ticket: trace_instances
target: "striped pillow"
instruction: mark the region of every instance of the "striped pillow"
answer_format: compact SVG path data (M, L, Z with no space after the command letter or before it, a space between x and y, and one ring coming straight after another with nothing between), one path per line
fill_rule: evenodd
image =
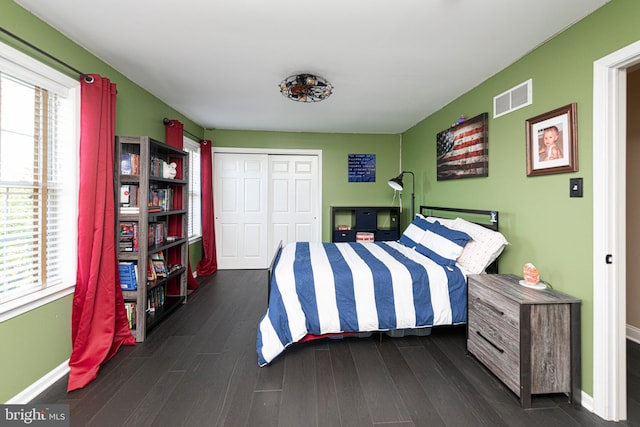
M448 267L453 267L468 241L473 239L467 233L460 231L450 229L436 221L428 224L427 228L415 249L420 253L430 258L440 265Z
M422 238L427 228L430 224L422 215L416 214L415 218L409 226L405 230L400 238L399 242L406 246L413 249L418 245Z

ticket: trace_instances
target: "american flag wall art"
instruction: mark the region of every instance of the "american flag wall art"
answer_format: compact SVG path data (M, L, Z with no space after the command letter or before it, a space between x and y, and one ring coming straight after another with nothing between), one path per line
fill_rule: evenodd
M458 124L437 134L437 180L444 180L475 177L488 177L488 113L484 113Z

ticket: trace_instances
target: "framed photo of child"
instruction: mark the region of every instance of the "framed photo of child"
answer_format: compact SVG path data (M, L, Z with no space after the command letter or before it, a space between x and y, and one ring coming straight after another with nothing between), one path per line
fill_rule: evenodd
M577 109L576 102L526 120L526 148L527 176L534 176L578 171L577 134Z

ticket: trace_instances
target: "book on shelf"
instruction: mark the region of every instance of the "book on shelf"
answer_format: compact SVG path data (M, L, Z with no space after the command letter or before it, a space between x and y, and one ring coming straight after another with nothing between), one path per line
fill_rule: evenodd
M154 177L164 177L164 168L167 164L164 159L158 157L152 156L151 155L151 160L150 175Z
M156 223L155 244L157 245L164 244L166 239L167 231L168 227L166 222L159 222L157 223Z
M135 153L123 152L121 153L120 174L123 175L128 175L135 176L139 175L139 154Z
M122 290L132 291L137 289L136 267L134 262L124 262L120 261L119 264L119 274L121 286Z
M121 206L120 209L120 213L123 214L139 214L140 210L140 209L138 206L132 207Z
M164 304L165 300L165 291L164 286L158 286L149 291L147 298L147 309L149 312L153 312L157 309L161 308Z
M152 222L154 223L149 223L148 228L148 246L160 245L165 242L165 237L167 228L165 222Z
M157 278L151 257L148 257L147 268L147 280L150 281L155 281Z
M131 198L130 192L131 188L131 186L126 184L124 184L120 186L120 206L129 206Z
M155 273L158 278L165 278L167 277L167 273L166 266L165 267L164 261L156 260L152 260L153 267Z
M153 260L160 260L165 261L164 254L162 251L151 253L149 257Z
M169 211L173 209L173 191L170 187L166 189L150 189L149 194L149 199L148 206L149 212L156 211Z
M121 175L132 175L131 154L132 153L123 152L121 155L120 171Z
M121 184L120 189L120 208L138 208L139 212L139 186L134 184Z
M138 252L138 226L137 222L120 222L119 227L119 250L122 252Z
M173 210L173 191L170 187L166 189L161 189L157 190L158 196L158 204L166 211Z
M150 255L150 257L155 275L159 278L166 278L168 275L167 269L163 253L161 252L157 252Z
M136 327L137 303L133 302L126 302L124 303L128 319L130 329L135 329Z

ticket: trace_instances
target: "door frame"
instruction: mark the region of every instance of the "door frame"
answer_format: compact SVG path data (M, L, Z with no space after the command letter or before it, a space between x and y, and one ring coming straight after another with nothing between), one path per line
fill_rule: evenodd
M593 109L593 294L594 302L593 323L593 409L596 414L607 420L619 421L627 418L626 350L626 70L640 61L640 40L608 55L594 62ZM613 255L612 263L606 264L607 255Z
M322 175L322 150L314 149L301 149L287 148L283 149L277 148L256 148L234 147L218 147L212 146L212 155L214 159L216 153L249 154L284 155L295 155L318 156L318 193L316 202L318 211L317 216L318 220L316 224L318 236L322 239L323 214L322 195L323 182ZM215 168L212 172L212 179L215 186ZM269 235L266 241L270 241L271 236ZM271 233L270 227L268 227L268 233ZM214 203L214 214L216 208ZM270 225L270 219L268 221Z

